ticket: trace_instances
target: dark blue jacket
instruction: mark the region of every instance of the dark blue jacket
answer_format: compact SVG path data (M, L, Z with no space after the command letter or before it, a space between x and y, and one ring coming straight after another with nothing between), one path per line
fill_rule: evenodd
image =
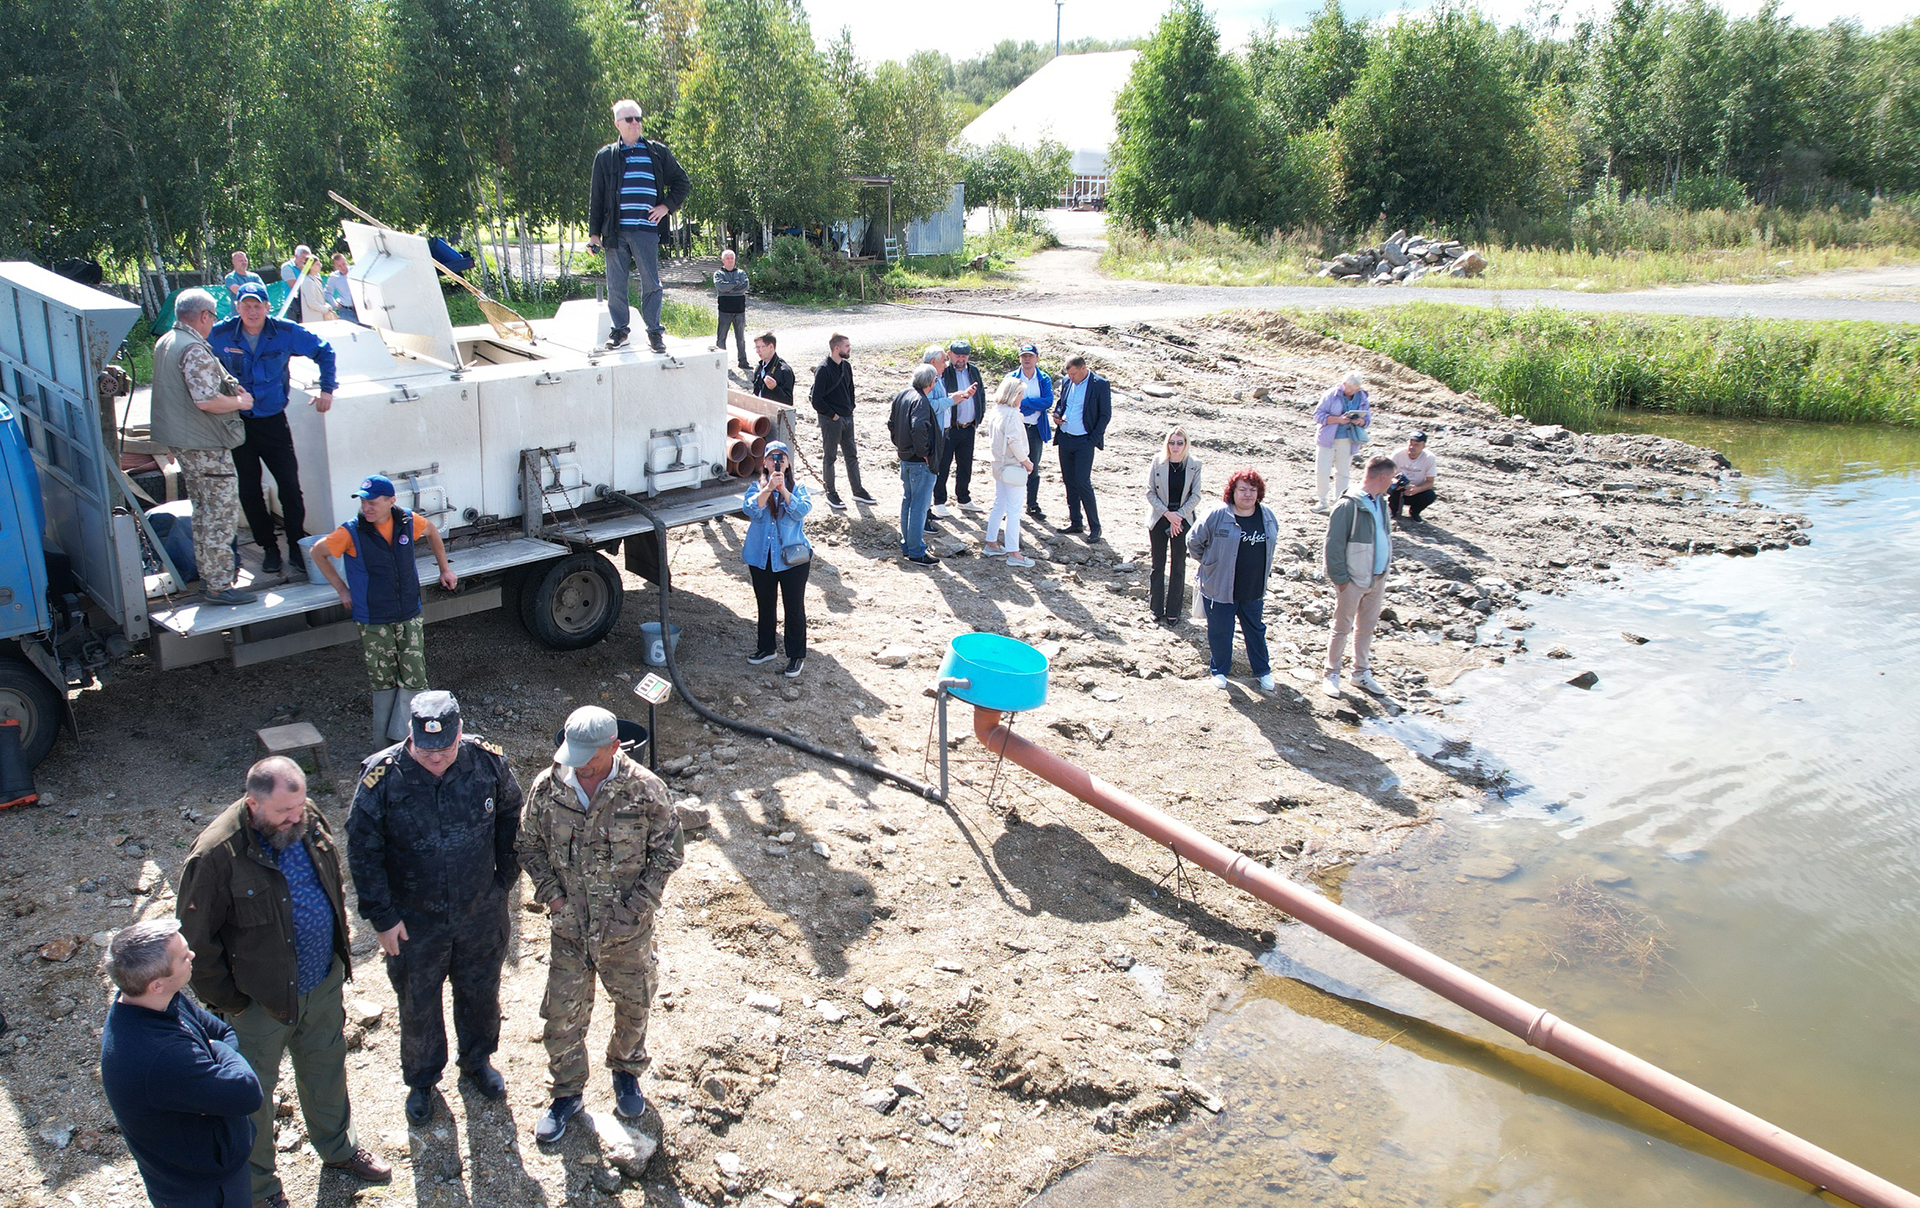
M1083 426L1097 449L1104 449L1104 436L1111 417L1111 388L1108 380L1089 371L1086 381L1086 391L1083 406ZM1059 398L1055 405L1053 415L1057 425L1064 422L1067 393L1072 387L1071 379L1063 376L1060 385ZM1056 430L1056 440L1066 435L1063 427Z
M344 525L354 534L354 551L342 559L344 576L349 588L354 619L361 624L391 624L412 619L422 613L412 514L397 506L392 509L394 540L390 543L379 535L378 527L358 515Z
M1022 399L1019 405L1023 421L1029 416L1037 416L1038 433L1042 442L1050 440L1049 415L1053 399L1051 379L1045 371L1036 367L1036 376L1040 395L1033 399ZM1017 368L1006 376L1024 381Z
M250 1116L264 1101L260 1082L239 1052L233 1029L181 992L163 1012L115 1000L101 1034L101 1076L105 1094L154 1204L174 1208L217 1205L223 1183L247 1162L255 1134Z
M329 343L300 325L271 317L267 318L255 348L249 349L241 327L241 319L236 316L215 325L207 340L223 365L255 399L251 411L242 413L246 418L266 418L284 413L288 400L290 359L297 355L313 360L320 369L322 391L333 391L337 385L335 354Z

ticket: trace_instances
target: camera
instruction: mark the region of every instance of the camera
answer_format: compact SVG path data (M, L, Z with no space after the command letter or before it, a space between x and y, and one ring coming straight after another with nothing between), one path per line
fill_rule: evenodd
M1403 473L1396 474L1390 485L1390 490L1403 490L1410 485L1410 480L1407 475Z

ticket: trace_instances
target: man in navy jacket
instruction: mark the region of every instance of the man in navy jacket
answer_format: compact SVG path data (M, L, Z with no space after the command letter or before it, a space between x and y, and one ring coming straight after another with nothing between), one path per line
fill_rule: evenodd
M1057 531L1070 534L1086 533L1091 541L1102 541L1102 528L1090 479L1095 451L1104 448L1104 436L1111 417L1111 389L1108 380L1091 373L1084 356L1076 355L1067 360L1059 397L1054 409L1055 437L1067 499L1069 524Z
M334 351L328 342L298 324L269 317L266 287L250 282L238 290L237 316L215 325L206 339L223 365L254 397L254 407L242 416L246 440L232 451L241 508L263 557L263 573L278 573L283 567L273 520L263 493L262 465L272 473L279 496L288 542L288 560L295 570L305 571L299 540L304 536L304 503L298 479L298 464L285 412L289 399L289 360L304 356L319 365L321 390L310 403L321 414L330 409L337 382Z
M250 1116L263 1105L263 1092L254 1071L238 1051L235 1032L181 992L192 976L192 954L174 918L158 918L134 924L118 932L110 944L105 968L120 990L102 1031L101 1076L106 1097L142 1176L152 1203L165 1208L246 1208L252 1201L248 1158L255 1132Z

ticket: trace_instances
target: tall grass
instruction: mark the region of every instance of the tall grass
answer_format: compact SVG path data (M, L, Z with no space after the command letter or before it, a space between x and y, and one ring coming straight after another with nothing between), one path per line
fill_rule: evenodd
M1692 283L1754 281L1920 260L1920 205L1910 201L1880 201L1861 213L1836 208L1800 211L1774 207L1692 210L1635 196L1622 200L1599 195L1567 213L1546 218L1516 213L1480 228L1424 232L1465 238L1488 255L1492 267L1478 280L1429 277L1417 283L1420 288L1562 288L1607 291ZM1193 284L1260 285L1341 284L1314 276L1323 260L1348 247L1377 244L1385 232L1373 230L1347 234L1312 228L1253 236L1200 223L1147 235L1115 223L1109 230L1109 249L1101 266L1112 275Z
M1462 391L1471 390L1506 413L1585 430L1605 425L1609 413L1628 407L1687 414L1920 425L1920 327L1861 323L1574 314L1544 309L1512 311L1422 303L1388 309L1309 311L1300 321L1314 331L1373 349Z

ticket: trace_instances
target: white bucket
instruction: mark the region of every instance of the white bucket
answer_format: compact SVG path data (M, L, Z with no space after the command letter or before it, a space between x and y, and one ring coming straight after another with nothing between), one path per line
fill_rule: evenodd
M655 667L665 667L667 663L667 652L669 648L676 650L683 629L677 624L671 626L663 644L660 622L644 622L641 626L643 646L643 657L647 665Z

